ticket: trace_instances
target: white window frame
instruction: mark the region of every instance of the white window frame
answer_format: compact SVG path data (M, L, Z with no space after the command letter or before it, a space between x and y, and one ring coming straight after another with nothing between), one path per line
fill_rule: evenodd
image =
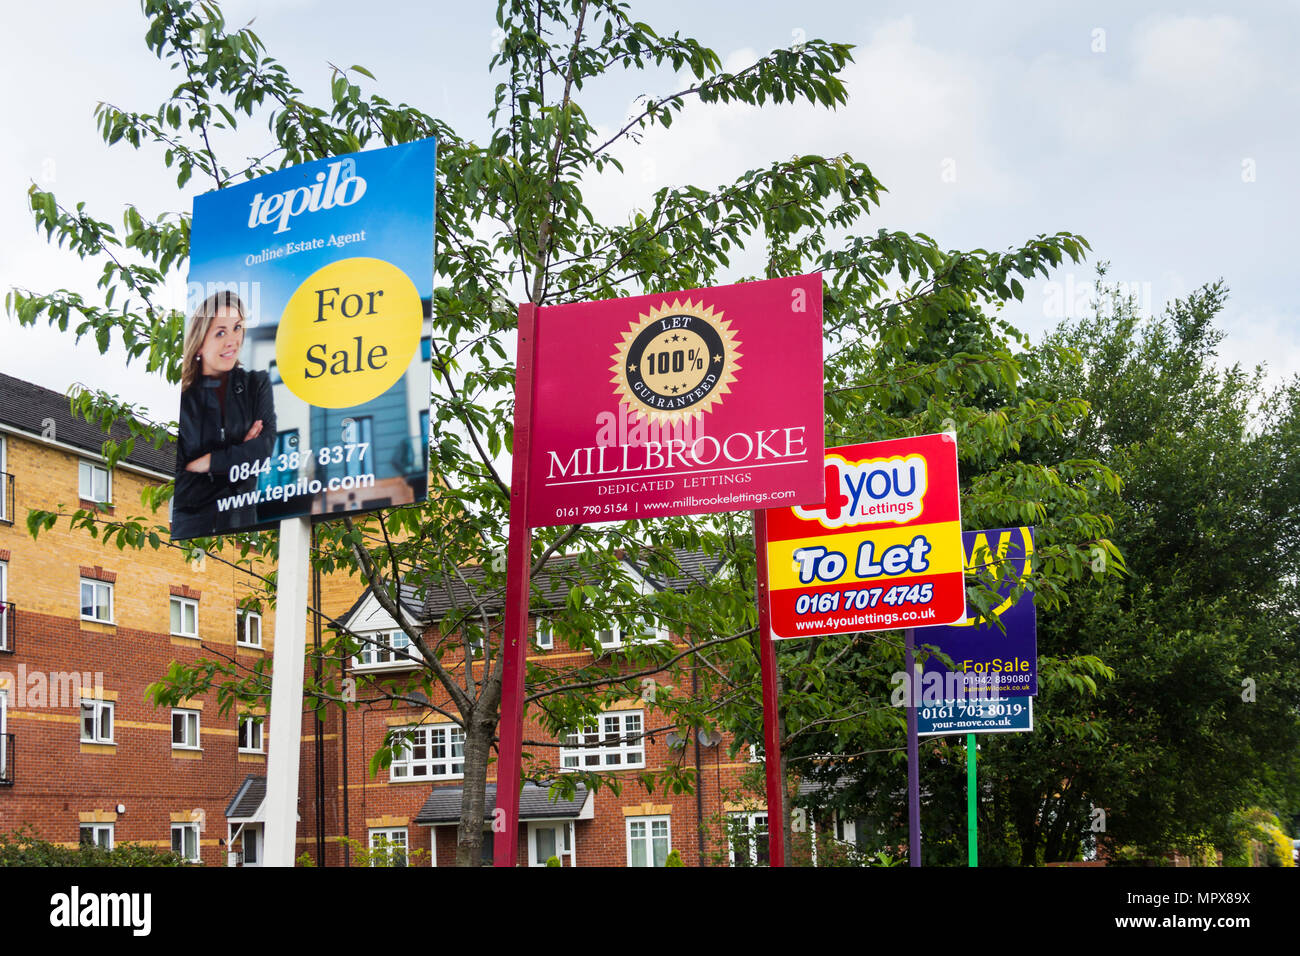
M237 732L238 752L260 754L264 753L265 726L263 718L257 715L240 715ZM247 738L244 732L247 727Z
M595 631L596 641L603 650L618 650L630 646L670 642L671 638L668 628L657 622L635 635L625 635L619 622L612 622L608 627Z
M78 841L80 845L87 845L82 838L83 831L91 830L91 839L88 845L98 845L109 851L113 850L115 845L114 830L114 823L80 823L79 828ZM107 837L105 841L101 841L101 836Z
M647 867L665 866L668 854L672 852L671 817L661 815L659 816L635 816L626 818L625 828L627 853L627 867L634 867L633 856L634 842L645 841L645 863L639 865ZM665 863L655 863L654 844L658 838L654 832L656 824L662 824L665 830L664 837L668 843L664 852ZM642 828L642 832L638 834L634 833L636 827Z
M262 648L262 618L260 613L251 611L241 611L237 613L236 640L238 646ZM255 639L249 639L249 635L254 631L256 632Z
M7 728L8 688L0 689L0 780L7 779L7 755L8 751Z
M201 711L173 708L172 713L172 749L197 750L201 749ZM183 736L186 740L180 744L176 742L177 717L181 717L184 722L182 726L184 730ZM189 730L192 726L193 733L191 742Z
M577 836L573 833L573 822L568 820L545 820L528 822L527 838L529 867L545 867L550 856L544 857L537 851L537 835L539 831L548 830L555 831L556 847L555 855L563 865L567 857L570 866L574 866L574 845Z
M190 638L198 638L198 627L199 605L198 600L177 596L171 596L169 606L169 615L174 609L179 609L176 619L180 625L172 624L170 633L175 636ZM185 619L187 610L192 611L193 619L193 630L185 630L187 623Z
M173 852L177 852L185 862L194 863L201 862L200 832L197 822L173 822L170 828L171 839ZM185 840L186 834L192 835L193 844L192 848L193 854L189 856L185 851ZM181 850L176 850L177 837L179 833Z
M415 667L419 664L407 654L411 644L409 637L401 628L369 632L357 632L358 637L362 639L360 651L353 659L353 670L364 671Z
M0 521L12 521L12 517L7 514L8 500L8 488L5 479L7 472L7 454L6 439L4 435L0 435ZM3 600L3 595L0 591L0 600Z
M369 829L368 844L371 856L370 865L375 867L380 865L375 856L376 851L380 849L378 842L385 839L388 843L387 851L390 866L410 866L410 850L407 827L397 827L395 828L373 828ZM399 851L400 846L400 863L395 863L396 855Z
M114 586L112 582L107 582L96 579L82 577L80 581L79 596L79 606L82 620L106 624L114 624ZM97 594L99 589L103 589L106 596L106 616L102 617L97 615L101 607ZM93 612L89 615L84 613L87 606L85 598L85 590L88 586L92 589L92 594L90 607Z
M241 848L242 866L247 867L262 867L264 863L264 845L262 825L246 824L241 832ZM248 858L250 845L253 850L253 859L250 863Z
M645 768L645 713L639 710L603 711L596 719L595 724L585 726L581 732L567 734L560 750L561 769L566 771Z
M112 473L107 467L81 458L79 462L78 489L80 499L99 503L110 504L112 500ZM98 474L103 474L104 497L95 497L96 478Z
M544 650L552 650L554 647L554 633L550 620L538 616L535 620L534 641L537 648Z
M736 848L733 838L733 830L731 823L738 820L744 821L746 834L750 837L748 841L748 861L738 865L755 867L770 864L770 832L768 824L769 818L767 810L760 811L745 811L729 813L727 817L728 825L727 839L728 843L728 861L730 866L736 867ZM769 834L768 863L760 863L758 859L758 841L753 837L760 832Z
M464 752L465 732L462 726L451 723L414 725L400 729L409 735L404 743L394 746L389 772L390 781L409 780L463 779L464 775ZM435 756L435 750L441 750L441 756Z
M6 651L10 650L9 637L9 624L12 613L12 608L0 607L0 651ZM7 562L0 561L0 606L7 602ZM0 488L0 497L3 497L3 488Z
M81 743L98 744L114 744L113 729L115 722L115 705L112 701L84 698L81 700L80 739ZM87 719L88 715L91 721L91 735L87 736ZM108 732L103 731L107 722Z

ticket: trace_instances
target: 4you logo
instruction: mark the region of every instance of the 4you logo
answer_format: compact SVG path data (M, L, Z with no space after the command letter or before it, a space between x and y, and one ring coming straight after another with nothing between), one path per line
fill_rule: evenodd
M794 507L794 511L799 517L817 522L827 528L885 522L905 524L920 518L928 484L926 457L917 454L854 462L837 455L828 454L825 461L824 476L826 502L821 508Z

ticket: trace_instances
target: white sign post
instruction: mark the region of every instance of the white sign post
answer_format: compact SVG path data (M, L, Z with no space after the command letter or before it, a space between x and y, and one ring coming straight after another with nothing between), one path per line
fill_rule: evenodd
M265 865L291 867L295 861L302 705L303 700L311 528L310 517L284 519L280 524L280 541L276 601L265 824Z

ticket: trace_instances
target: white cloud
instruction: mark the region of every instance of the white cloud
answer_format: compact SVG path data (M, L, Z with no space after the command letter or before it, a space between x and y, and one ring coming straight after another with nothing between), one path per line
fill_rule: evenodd
M890 191L882 200L882 210L857 231L873 232L879 228L930 228L934 220L968 204L999 203L1020 189L1001 160L990 117L991 81L972 60L929 47L918 38L914 19L908 17L883 23L854 53L854 61L843 73L849 103L833 111L805 104L689 104L668 129L651 129L639 145L623 144L615 154L625 163L625 175L613 170L585 184L585 194L600 218L616 220L650 204L653 191L667 185L716 186L794 154L851 155L867 164ZM723 58L725 70L736 71L752 63L758 55L749 48L730 52ZM616 126L601 131L610 136Z
M1258 84L1261 70L1246 24L1230 16L1219 15L1210 17L1167 16L1150 19L1136 28L1133 44L1135 81L1162 95L1163 104L1187 114L1205 118L1239 106Z

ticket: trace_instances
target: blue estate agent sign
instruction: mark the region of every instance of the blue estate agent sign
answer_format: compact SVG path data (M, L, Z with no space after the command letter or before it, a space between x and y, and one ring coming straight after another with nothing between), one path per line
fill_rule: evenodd
M996 694L1001 697L1025 697L1037 694L1036 615L1032 592L1026 592L1014 603L1008 596L1017 580L1028 574L1034 547L1032 527L962 532L967 574L975 573L982 565L1004 580L1001 589L1005 599L992 610L1005 628L1005 634L994 625L971 623L918 629L917 643L938 647L951 658L955 667L955 688L973 692L981 689L992 690L996 680ZM924 675L946 679L950 669L932 655L924 663ZM1006 573L1004 567L1009 562L1012 573Z
M422 501L427 498L431 360L429 332L434 269L435 141L428 140L312 161L196 197L194 203L172 536L181 539L270 527L282 519L309 515L320 518Z
M953 734L1027 732L1033 729L1033 697L1011 697L992 700L955 700L917 707L917 736L932 736Z

